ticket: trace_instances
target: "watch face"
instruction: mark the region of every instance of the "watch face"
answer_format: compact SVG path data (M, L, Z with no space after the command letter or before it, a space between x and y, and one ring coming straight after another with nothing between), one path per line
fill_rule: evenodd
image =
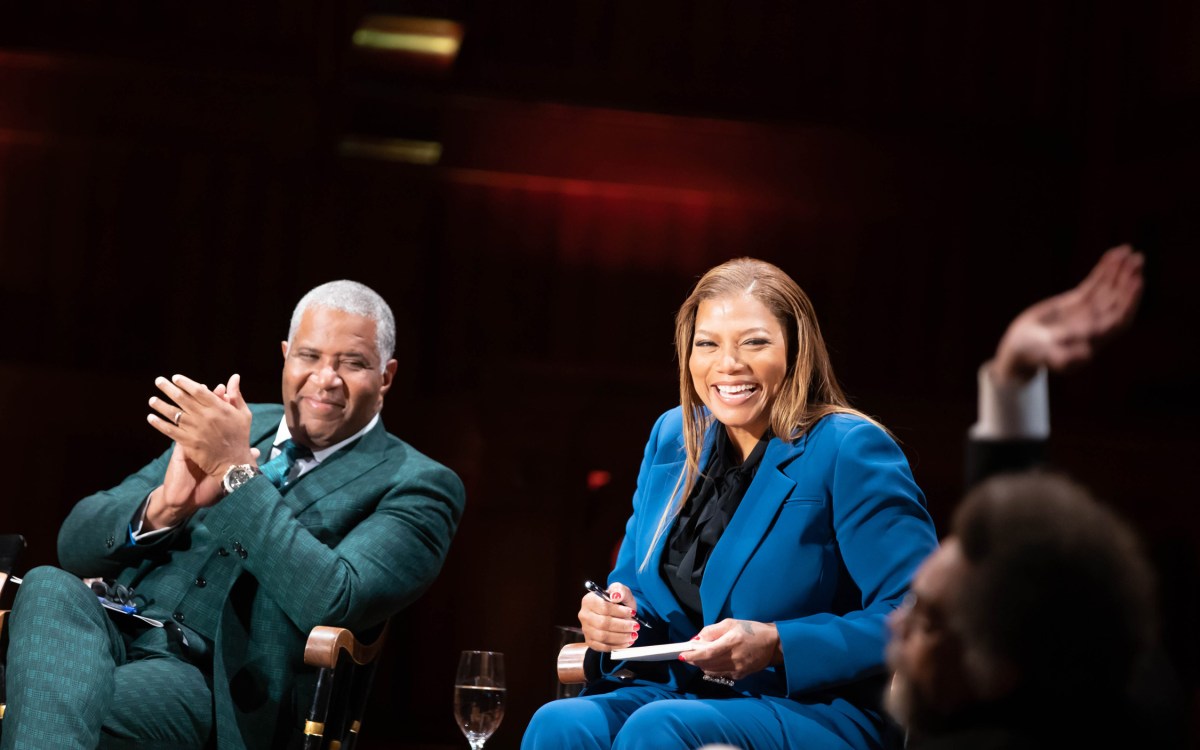
M228 470L224 479L225 488L227 492L232 492L251 479L254 475L253 468L248 465L234 465Z

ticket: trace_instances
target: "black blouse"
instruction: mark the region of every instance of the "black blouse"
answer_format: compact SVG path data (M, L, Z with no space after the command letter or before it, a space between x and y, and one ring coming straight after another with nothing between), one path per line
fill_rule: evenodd
M739 456L725 429L718 424L716 428L715 443L708 463L674 522L660 566L660 573L695 626L699 629L703 624L702 604L699 590L710 554L728 525L753 479L771 436L770 431L761 439L744 462L739 462Z

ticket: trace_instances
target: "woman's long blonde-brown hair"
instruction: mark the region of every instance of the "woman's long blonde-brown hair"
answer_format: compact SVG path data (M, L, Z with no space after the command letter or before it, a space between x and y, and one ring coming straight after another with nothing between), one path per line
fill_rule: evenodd
M795 281L775 265L752 258L737 258L712 268L702 276L676 314L675 341L679 369L680 401L683 408L683 429L686 463L640 567L644 569L649 564L650 555L692 491L700 475L699 461L706 432L713 420L695 389L689 365L693 344L697 310L702 301L748 294L773 313L787 336L788 367L779 392L770 406L770 426L772 434L784 440L796 441L824 416L834 413L854 414L877 424L875 420L851 407L836 379L811 301Z

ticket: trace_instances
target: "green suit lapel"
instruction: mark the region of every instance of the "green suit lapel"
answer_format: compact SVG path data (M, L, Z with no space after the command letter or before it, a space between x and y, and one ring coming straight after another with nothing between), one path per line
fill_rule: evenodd
M341 449L321 462L286 488L283 493L284 501L298 514L313 504L331 495L349 482L360 478L384 460L387 435L381 419L375 427L357 441ZM355 499L349 492L340 496L341 501L353 503Z

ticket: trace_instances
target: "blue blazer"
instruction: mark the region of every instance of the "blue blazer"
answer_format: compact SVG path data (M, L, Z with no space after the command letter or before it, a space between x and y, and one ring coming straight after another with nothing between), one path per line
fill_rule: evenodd
M923 494L915 482L903 452L885 431L858 416L838 414L825 417L796 442L772 438L751 485L710 557L700 589L705 626L729 617L777 624L785 662L738 681L734 688L747 695L819 703L885 671L886 616L899 604L919 563L937 546L937 537ZM656 529L685 464L681 408L677 407L658 418L646 447L633 502L633 511L609 583L620 582L632 588L639 614L651 620L654 628L641 630L638 645L690 640L697 632L658 570L668 533L654 541ZM608 681L621 668L630 667L644 680L680 689L693 682L698 670L677 660L666 662L615 663L605 654L600 665ZM700 466L705 466L718 423L707 434Z

